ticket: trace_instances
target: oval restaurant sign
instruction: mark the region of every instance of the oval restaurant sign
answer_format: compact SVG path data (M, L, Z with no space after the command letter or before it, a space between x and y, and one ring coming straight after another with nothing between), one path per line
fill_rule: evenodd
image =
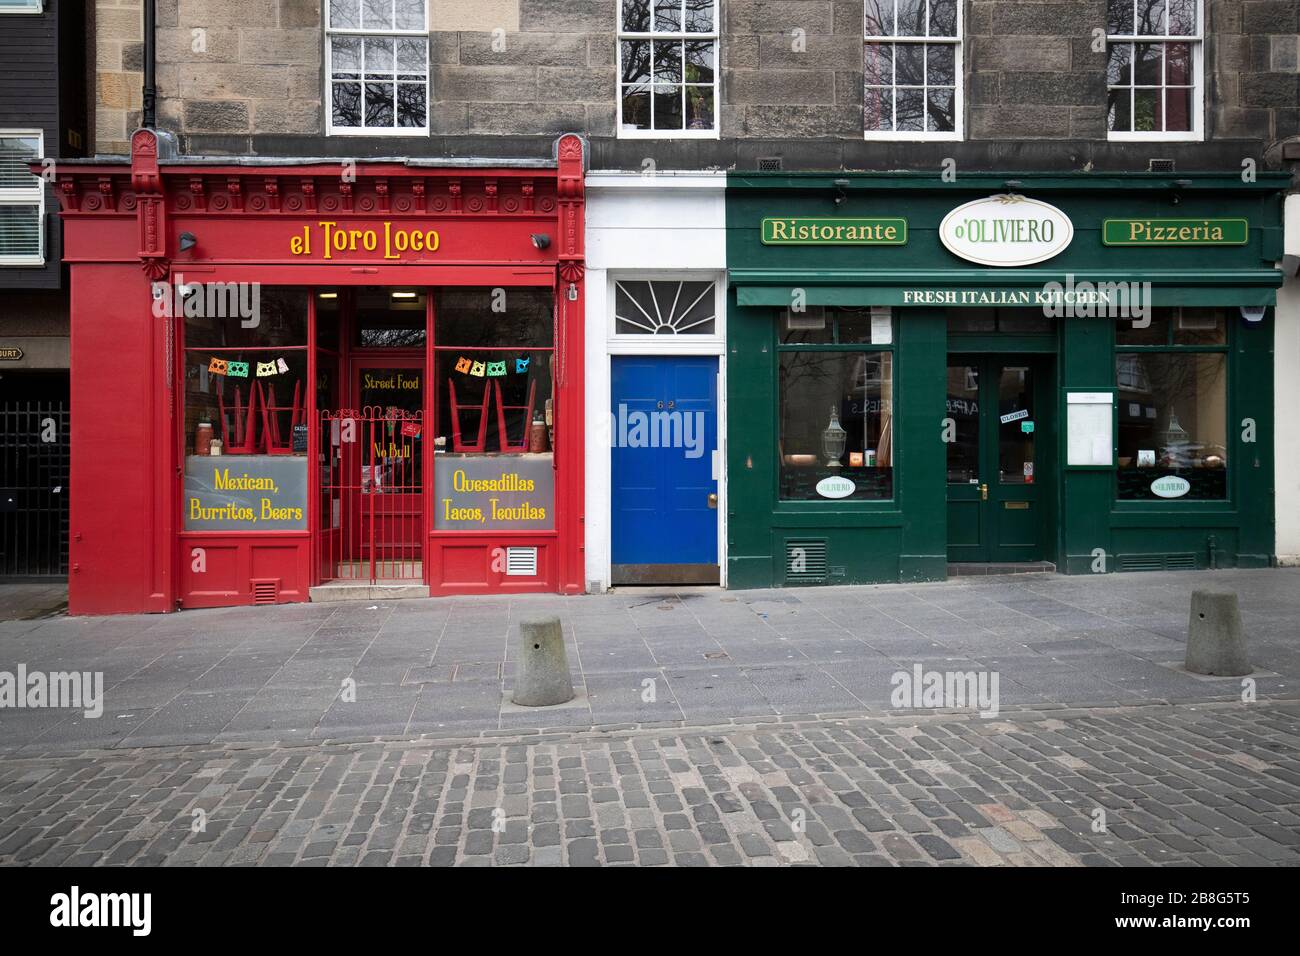
M841 499L849 497L856 492L856 485L852 480L838 476L832 476L823 479L817 483L816 490L820 496L830 499Z
M1191 487L1187 480L1178 476L1164 476L1153 481L1150 487L1153 494L1162 498L1178 498L1187 494Z
M951 211L940 224L940 238L947 249L961 258L986 266L1005 267L1027 266L1050 259L1064 251L1071 243L1074 231L1072 222L1063 212L1050 204L1018 195L1010 194L989 197L964 204Z

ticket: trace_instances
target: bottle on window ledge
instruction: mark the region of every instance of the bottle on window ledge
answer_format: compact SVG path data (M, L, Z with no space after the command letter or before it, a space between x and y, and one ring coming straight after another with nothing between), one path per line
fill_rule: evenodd
M547 451L549 446L547 425L539 413L531 424L529 436L529 453L543 453Z

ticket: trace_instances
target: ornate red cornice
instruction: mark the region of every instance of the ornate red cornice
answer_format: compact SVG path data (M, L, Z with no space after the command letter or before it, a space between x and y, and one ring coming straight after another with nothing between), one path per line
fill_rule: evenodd
M534 168L518 169L416 168L395 164L359 165L352 180L345 179L343 165L250 167L142 162L133 156L132 166L76 164L58 167L58 191L62 212L73 216L134 214L143 185L149 194L163 197L168 215L248 215L383 214L397 217L426 215L480 217L558 217L560 204L555 170Z
M153 279L168 274L172 224L177 217L224 218L251 216L321 217L376 214L397 219L411 217L552 219L554 224L539 224L556 235L553 247L561 280L576 283L582 280L584 253L584 144L577 135L565 135L556 143L556 167L423 167L394 162L367 163L347 161L259 166L168 160L155 132L144 128L133 133L131 163L69 163L58 167L57 192L63 214L72 220L130 216L138 222L138 253L143 270Z

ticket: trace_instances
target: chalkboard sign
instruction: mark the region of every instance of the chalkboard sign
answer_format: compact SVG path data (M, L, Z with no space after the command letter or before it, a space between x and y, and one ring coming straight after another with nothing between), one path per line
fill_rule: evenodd
M297 453L306 453L308 449L308 426L304 424L293 425L292 442L292 452Z

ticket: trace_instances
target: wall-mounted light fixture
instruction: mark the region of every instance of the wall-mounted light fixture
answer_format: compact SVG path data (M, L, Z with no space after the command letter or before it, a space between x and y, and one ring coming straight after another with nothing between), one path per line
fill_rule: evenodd
M390 294L392 299L415 299L418 294L414 291L394 291Z
M551 240L550 235L542 233L543 234L531 234L530 238L535 248L539 250L545 250L550 246Z
M197 245L197 237L192 233L187 231L181 233L179 237L179 248L182 252L187 251L193 248Z
M847 189L850 185L850 181L846 179L837 179L832 182L836 189L836 193L834 201L837 207L843 204L847 201Z

